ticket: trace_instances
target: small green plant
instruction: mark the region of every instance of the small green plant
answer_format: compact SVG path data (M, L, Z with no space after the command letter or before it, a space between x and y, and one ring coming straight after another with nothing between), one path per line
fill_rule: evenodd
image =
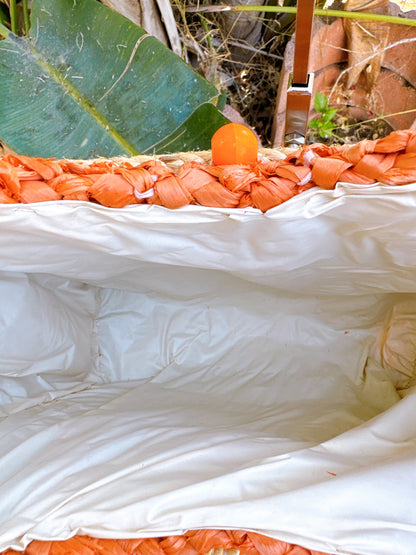
M325 139L334 136L333 130L336 128L333 120L337 113L337 108L330 108L328 99L323 93L316 93L314 99L314 107L319 116L319 117L313 119L308 123L308 127L315 130L321 138Z

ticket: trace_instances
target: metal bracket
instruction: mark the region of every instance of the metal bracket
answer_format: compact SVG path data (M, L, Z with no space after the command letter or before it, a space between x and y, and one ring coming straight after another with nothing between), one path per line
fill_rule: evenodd
M292 133L287 133L284 137L284 143L286 147L294 147L303 146L305 143L305 136L297 132L290 132Z
M286 126L286 131L284 141L287 146L300 146L304 144L306 133L311 99L313 90L314 74L308 73L306 83L297 83L293 82L293 75L290 75L287 93Z
M307 83L299 83L293 82L293 74L290 74L289 78L288 91L286 92L295 92L307 94L312 95L313 89L314 78L314 74L315 73L311 72L307 74Z

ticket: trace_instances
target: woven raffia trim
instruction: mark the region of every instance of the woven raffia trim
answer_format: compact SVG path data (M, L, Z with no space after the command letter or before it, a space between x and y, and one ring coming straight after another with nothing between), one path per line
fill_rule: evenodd
M76 536L64 541L32 541L23 553L10 549L0 554L1 555L209 555L328 555L321 552L308 550L302 547L252 532L229 530L194 530L179 536L170 536L162 538L131 539L127 540L98 539L87 536Z
M316 186L326 189L334 189L337 183L342 182L366 186L378 183L393 186L416 183L416 130L395 131L387 137L373 141L364 140L354 145L310 145L294 150L262 150L258 161L250 165L239 164L219 166L210 165L210 152L180 153L155 157L141 156L133 158L99 159L87 161L51 160L10 154L0 157L0 204L32 203L60 200L71 200L91 202L111 208L118 208L138 204L159 205L169 209L175 209L190 205L231 209L236 208L254 208L265 212Z

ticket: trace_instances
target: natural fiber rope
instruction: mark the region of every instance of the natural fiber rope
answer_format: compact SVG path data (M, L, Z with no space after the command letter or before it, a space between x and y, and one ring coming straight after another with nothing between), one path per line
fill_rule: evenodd
M373 141L365 140L351 146L340 145L328 146L320 144L309 145L294 151L263 151L262 160L250 166L238 165L214 166L209 163L209 153L167 155L157 158L120 158L111 160L99 159L90 161L53 160L8 154L0 157L0 203L29 203L56 200L72 200L91 201L108 207L119 208L134 204L157 204L173 209L192 204L214 207L235 208L254 207L264 212L314 186L333 189L338 181L365 185L378 182L389 185L401 185L416 182L416 130L395 131L387 137Z

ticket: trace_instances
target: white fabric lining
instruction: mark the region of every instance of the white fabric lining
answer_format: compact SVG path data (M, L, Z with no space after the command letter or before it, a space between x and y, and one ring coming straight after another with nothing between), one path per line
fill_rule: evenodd
M176 211L140 206L114 210L74 202L0 208L1 311L0 396L0 549L24 547L32 539L64 539L78 532L103 537L149 537L205 527L250 529L325 551L363 555L412 553L415 535L416 433L414 414L414 379L416 334L414 265L416 186L394 188L339 185L336 191L309 191L265 215L253 210L230 211L189 207Z

